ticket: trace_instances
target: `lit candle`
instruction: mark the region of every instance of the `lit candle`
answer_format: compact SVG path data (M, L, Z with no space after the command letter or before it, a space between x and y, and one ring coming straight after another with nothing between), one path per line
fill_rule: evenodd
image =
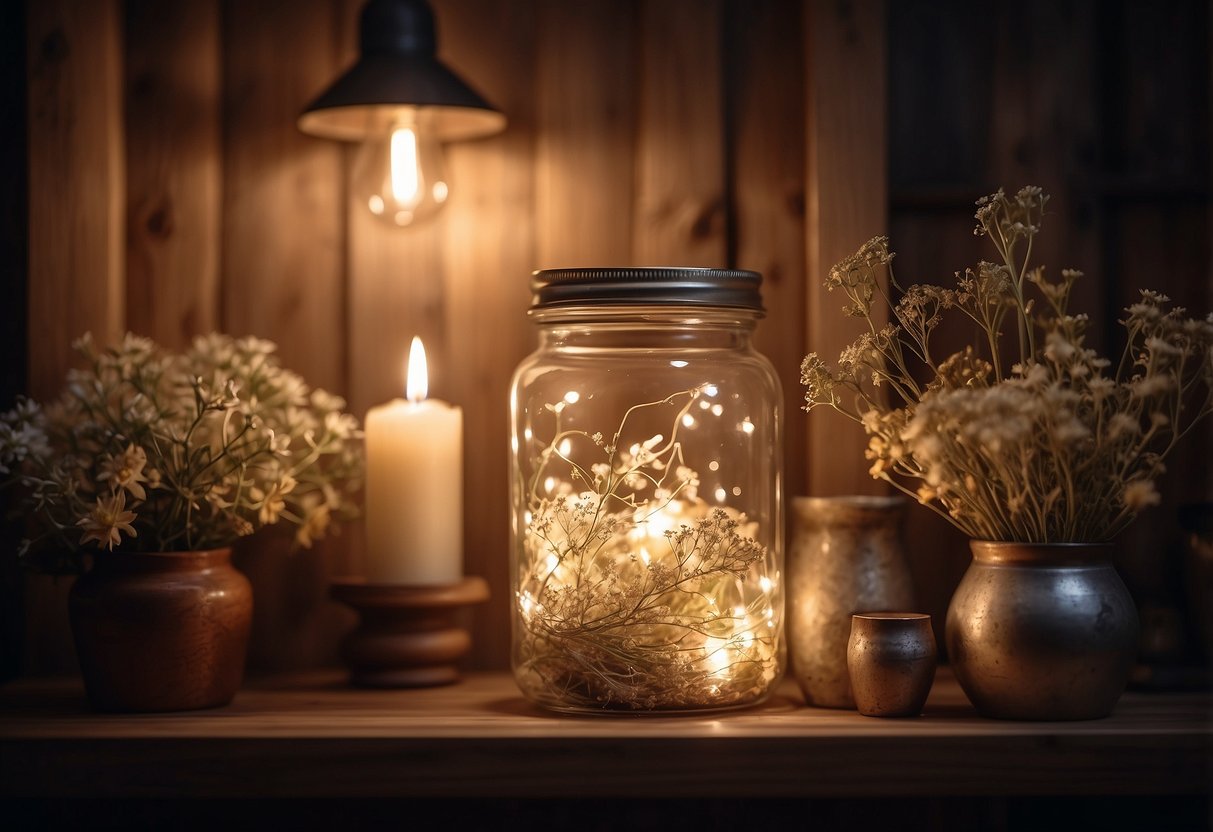
M410 350L406 380L406 400L399 399L370 409L365 421L366 471L367 580L371 582L422 585L454 583L462 580L462 410L439 400L427 399L428 377L424 349L419 338L414 337Z

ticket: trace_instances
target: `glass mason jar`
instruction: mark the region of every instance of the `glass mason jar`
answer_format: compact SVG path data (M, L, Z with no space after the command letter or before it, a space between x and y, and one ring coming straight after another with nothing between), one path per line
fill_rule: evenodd
M547 270L534 273L532 318L539 328L539 349L520 364L511 385L512 502L513 673L522 693L544 707L570 712L716 710L751 705L764 699L780 679L784 662L782 573L783 541L781 442L783 407L780 385L770 362L751 347L751 335L762 312L758 273L707 269L640 268Z

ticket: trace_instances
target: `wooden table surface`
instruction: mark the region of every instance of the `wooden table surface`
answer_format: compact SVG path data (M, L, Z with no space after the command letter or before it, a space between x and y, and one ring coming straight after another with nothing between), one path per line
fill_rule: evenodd
M924 716L907 720L872 719L850 712L805 707L791 682L762 707L720 715L571 717L546 713L523 700L508 674L473 674L456 686L408 691L373 691L348 688L335 671L251 683L224 709L164 715L99 715L88 712L78 682L21 680L0 690L0 796L379 797L704 797L711 796L1082 795L1208 794L1213 776L1213 723L1208 694L1127 693L1109 719L1074 723L995 722L977 717L950 675L941 670Z

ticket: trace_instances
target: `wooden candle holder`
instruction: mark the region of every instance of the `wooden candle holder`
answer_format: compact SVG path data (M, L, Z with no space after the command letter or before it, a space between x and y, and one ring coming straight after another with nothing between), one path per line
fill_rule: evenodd
M368 583L364 578L346 578L334 580L330 588L331 597L357 610L360 617L359 626L342 641L341 657L350 670L350 684L362 687L385 688L429 687L454 683L460 679L456 662L469 651L472 643L470 633L454 621L460 608L486 601L489 597L489 587L481 577L468 577L455 584L430 586Z

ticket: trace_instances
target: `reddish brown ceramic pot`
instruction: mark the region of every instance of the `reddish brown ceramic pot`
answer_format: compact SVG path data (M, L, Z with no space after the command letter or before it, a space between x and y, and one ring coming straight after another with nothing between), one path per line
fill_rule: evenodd
M100 711L143 712L201 709L226 705L233 699L242 679L252 616L252 589L248 580L231 565L231 549L166 553L102 553L95 556L93 568L76 581L69 600L72 629L88 697L93 708Z

